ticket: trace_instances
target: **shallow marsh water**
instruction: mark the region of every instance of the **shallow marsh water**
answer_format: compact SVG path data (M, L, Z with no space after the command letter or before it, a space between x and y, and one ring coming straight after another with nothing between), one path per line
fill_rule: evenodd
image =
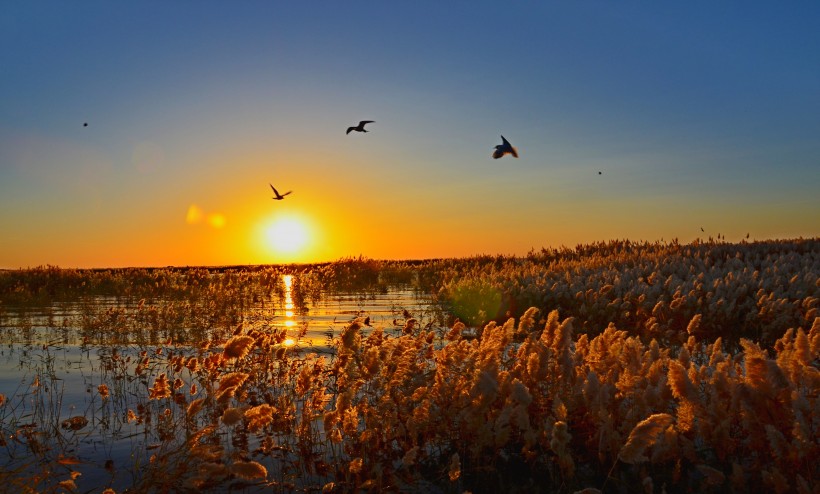
M161 341L128 329L144 320L134 316L147 309L146 300L130 297L98 296L44 306L0 307L0 397L6 402L0 408L0 467L30 474L35 488L53 487L55 481L75 477L81 492L100 492L107 486L119 492L138 482L140 466L152 461L153 451L163 445L145 432L147 428L128 414L144 405L146 392L158 373L170 367L172 357L192 357L205 342L191 339L179 342L163 336L199 334L166 327ZM399 334L410 313L422 324L442 330L446 316L430 296L425 296L408 286L396 285L357 291L325 291L308 296L294 293L295 275L282 275L282 289L241 309L237 326L256 326L268 331L286 330L285 346L294 353L333 353L331 339L354 319L369 317L369 325ZM115 336L91 330L114 326L123 330ZM153 372L139 371L140 361L149 356ZM163 311L164 301L152 300L154 313ZM101 394L100 385L108 389L105 397Z

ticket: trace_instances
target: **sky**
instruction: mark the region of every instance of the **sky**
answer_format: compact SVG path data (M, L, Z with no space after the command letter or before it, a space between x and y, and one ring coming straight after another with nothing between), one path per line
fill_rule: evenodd
M459 1L347 2L209 1L74 2L46 1L0 3L0 268L59 267L198 266L332 261L342 258L407 259L524 254L533 250L616 239L687 242L720 234L730 241L820 236L820 2ZM519 158L490 156L503 135L518 149ZM366 133L344 132L361 120L373 120ZM269 184L292 194L275 201Z

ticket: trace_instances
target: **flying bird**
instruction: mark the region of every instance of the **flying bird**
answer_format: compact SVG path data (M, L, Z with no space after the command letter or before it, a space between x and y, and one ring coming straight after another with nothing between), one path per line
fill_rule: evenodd
M86 121L83 125L83 127L87 127L88 125L88 124Z
M501 158L506 154L510 153L513 157L518 158L518 154L516 149L505 139L503 135L501 137L503 142L499 145L496 145L492 157L495 159Z
M272 199L276 200L280 200L284 199L284 197L292 193L292 191L289 191L283 194L280 194L275 187L271 184L269 184L275 195Z
M366 121L360 121L358 125L354 127L355 126L348 127L346 134L348 134L352 131L363 132L368 132L368 131L364 129L364 126L369 123L373 123L375 121L368 121L364 120Z

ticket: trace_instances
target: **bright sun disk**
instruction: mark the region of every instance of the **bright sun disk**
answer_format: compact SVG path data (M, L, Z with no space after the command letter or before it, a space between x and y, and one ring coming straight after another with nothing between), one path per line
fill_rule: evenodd
M268 247L277 254L290 255L300 252L308 244L309 236L309 232L303 221L293 217L282 217L273 221L265 230L265 239Z

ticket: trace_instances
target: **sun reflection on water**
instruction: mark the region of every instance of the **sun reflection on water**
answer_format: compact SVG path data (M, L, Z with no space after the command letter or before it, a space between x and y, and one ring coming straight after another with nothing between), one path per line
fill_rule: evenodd
M289 330L296 327L296 322L294 319L294 305L292 295L293 275L289 274L286 274L282 277L285 289L285 313L284 311L285 319L284 324L285 328ZM292 338L287 338L284 342L284 346L293 346L296 341Z

